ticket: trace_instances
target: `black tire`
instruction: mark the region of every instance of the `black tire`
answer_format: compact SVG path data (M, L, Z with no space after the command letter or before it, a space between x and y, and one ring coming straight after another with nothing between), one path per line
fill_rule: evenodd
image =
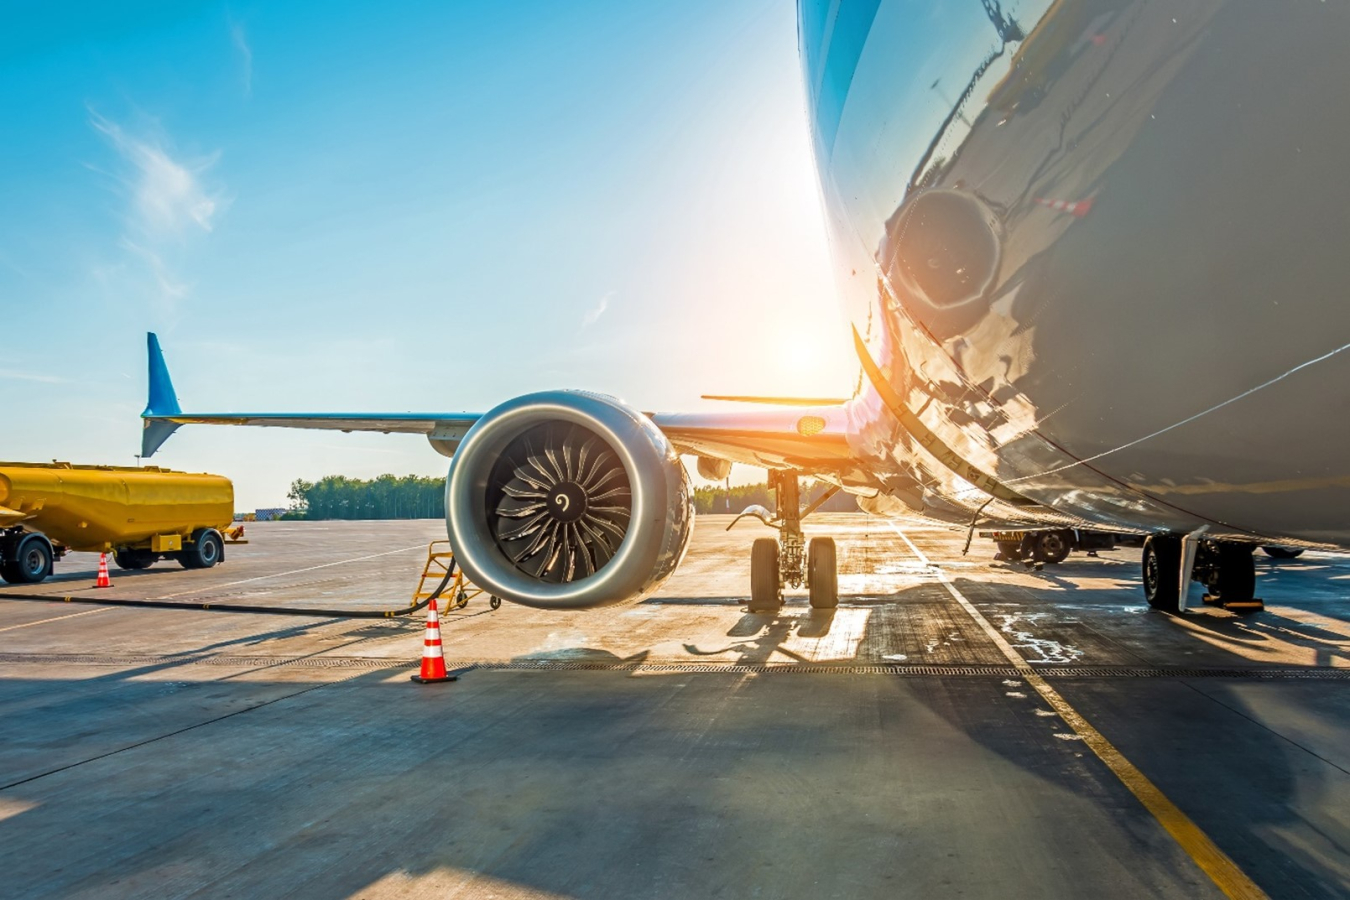
M36 584L45 580L52 572L54 556L51 544L42 534L28 534L18 542L14 560L7 565L5 580L17 584Z
M501 598L494 595L489 597L489 605L491 609L495 610L499 608L502 602Z
M1021 541L997 541L996 543L1000 555L1003 560L1012 562L1016 562L1022 559Z
M751 595L748 607L751 612L769 612L776 611L782 606L779 566L779 549L777 540L772 538L761 538L755 540L752 546L751 561Z
M151 566L157 559L156 554L146 550L124 549L115 552L113 557L115 565L120 569L127 571L142 570Z
M1071 549L1072 541L1072 535L1066 531L1050 531L1042 533L1036 543L1033 559L1038 562L1053 564L1058 564L1068 557Z
M808 590L811 607L818 609L835 609L838 605L837 558L835 541L828 537L812 538L808 545Z
M1225 543L1220 545L1218 551L1219 557L1217 579L1212 588L1222 603L1251 601L1255 595L1255 570L1252 546L1238 543Z
M192 536L190 546L184 548L179 555L179 561L185 568L194 569L212 568L223 559L223 540L219 532L214 529L198 529Z
M1179 611L1181 555L1181 538L1171 535L1152 535L1145 541L1142 560L1142 579L1146 599L1150 606L1163 611L1175 613Z
M1289 548L1277 546L1263 546L1262 549L1266 555L1274 559L1286 560L1296 558L1304 553L1304 550L1300 548Z
M18 577L13 568L9 563L4 562L0 562L0 580L10 583L18 583Z

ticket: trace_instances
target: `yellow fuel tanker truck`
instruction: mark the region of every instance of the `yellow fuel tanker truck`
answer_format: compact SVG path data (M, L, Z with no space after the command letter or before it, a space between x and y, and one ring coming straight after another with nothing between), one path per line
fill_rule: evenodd
M224 533L233 519L233 485L224 476L184 473L153 467L80 466L67 463L37 464L0 462L0 577L10 583L31 584L43 581L52 571L53 563L70 551L110 552L121 569L145 569L160 559L174 559L186 568L209 568L224 560Z

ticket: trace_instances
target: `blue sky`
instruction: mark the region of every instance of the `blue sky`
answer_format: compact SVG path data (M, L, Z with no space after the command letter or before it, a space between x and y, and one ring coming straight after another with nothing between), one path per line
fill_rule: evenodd
M706 392L846 394L856 373L835 295L807 134L793 3L761 0L661 2L573 4L306 4L132 3L21 7L0 36L0 309L3 319L1 458L134 464L145 397L144 331L158 331L184 408L208 411L483 410L524 391L570 386L612 392L646 409L695 409ZM220 472L235 479L239 509L281 504L291 479L329 474L444 474L445 462L421 438L198 427L181 430L154 459L163 466Z

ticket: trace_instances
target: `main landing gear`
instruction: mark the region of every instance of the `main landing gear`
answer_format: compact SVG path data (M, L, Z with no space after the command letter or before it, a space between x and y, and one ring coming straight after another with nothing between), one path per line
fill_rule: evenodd
M838 606L838 591L835 541L828 537L816 537L807 542L801 528L801 520L837 491L832 489L804 511L800 507L799 481L796 472L769 471L769 483L776 493L777 521L765 521L780 531L780 538L760 538L753 543L751 557L751 595L748 607L751 612L775 612L783 605L783 586L799 587L806 583L811 606L817 609L832 609Z
M1264 608L1262 600L1255 598L1255 571L1252 545L1225 541L1199 540L1195 542L1189 572L1185 572L1187 549L1182 537L1175 535L1154 535L1145 540L1142 563L1143 584L1147 601L1155 609L1176 613L1185 609L1183 577L1204 584L1207 589L1202 601L1236 612L1254 612Z

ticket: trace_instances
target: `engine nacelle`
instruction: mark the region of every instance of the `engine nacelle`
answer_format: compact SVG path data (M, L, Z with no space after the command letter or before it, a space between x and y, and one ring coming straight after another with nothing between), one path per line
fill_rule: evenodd
M551 391L522 396L501 404L478 421L461 442L450 464L446 493L448 536L456 558L469 580L490 593L521 604L543 608L585 608L639 599L656 590L673 572L688 546L694 513L687 476L672 444L650 419L609 396L577 391Z

